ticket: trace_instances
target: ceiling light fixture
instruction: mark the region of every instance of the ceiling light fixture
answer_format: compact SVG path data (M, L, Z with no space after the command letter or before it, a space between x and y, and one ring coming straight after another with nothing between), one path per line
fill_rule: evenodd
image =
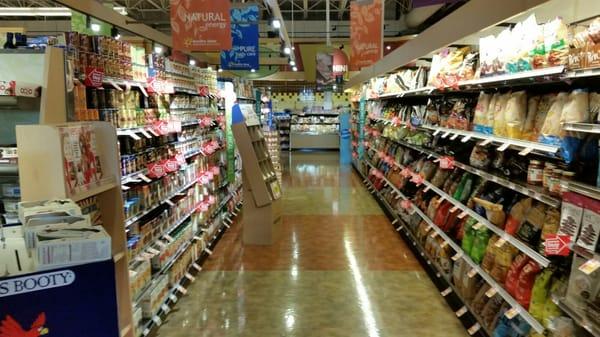
M279 19L272 19L272 20L271 24L274 29L280 29L281 27L281 21L280 23Z
M71 17L72 13L69 8L61 7L35 7L30 8L20 7L5 7L0 9L0 16L67 16Z
M91 30L94 32L99 32L101 28L100 24L96 23L92 23L91 26Z
M163 50L161 46L159 45L155 45L154 48L154 52L157 54L162 54Z
M219 73L223 72L223 69L219 67L218 70Z
M387 45L386 48L387 50L391 50L391 46L389 45Z
M289 66L295 66L296 64L294 60L290 60L289 64L291 65Z
M257 72L256 71L256 70L252 68L250 71L253 73Z
M288 46L284 47L283 52L284 50L284 54L288 55L292 52L291 51L290 47L286 47Z
M114 10L120 14L126 16L128 13L126 9L126 7L120 6L114 6L113 9Z
M299 69L295 66L291 69L295 72L299 71L297 70Z
M196 64L196 60L192 59L190 59L189 62L190 65L195 66Z

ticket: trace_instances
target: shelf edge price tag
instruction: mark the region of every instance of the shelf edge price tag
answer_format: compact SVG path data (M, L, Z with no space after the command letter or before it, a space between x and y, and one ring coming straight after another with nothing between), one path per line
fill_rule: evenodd
M448 244L449 246L449 242L447 241L445 241L441 243L440 246L441 248L445 248Z
M132 138L135 140L141 140L141 137L138 136L135 131L129 131L127 134Z
M178 291L184 295L188 294L187 293L187 289L185 289L182 285L178 285L177 288Z
M153 322L158 326L160 326L162 323L162 321L159 316L154 316L152 319Z
M169 235L170 234L165 234L164 237L167 241L172 242L176 241L174 239L174 238Z
M142 333L143 336L147 336L150 332L150 329L149 328L145 328Z
M209 255L209 256L213 254L213 253L208 247L203 250Z
M178 299L176 295L175 294L171 294L169 297L169 298L173 303L177 303Z
M140 132L143 135L147 138L150 139L152 138L152 134L151 136L145 129L141 129Z
M139 178L148 183L153 181L150 178L145 175L141 173L137 175Z
M461 252L459 252L455 254L452 258L453 261L456 261L460 259L463 255L463 253Z
M510 144L511 143L504 143L504 144L497 148L497 152L498 151L502 152L509 148Z
M591 274L600 268L600 260L593 258L595 259L591 259L584 263L579 267L579 270L587 275Z
M479 142L479 146L485 146L491 143L492 143L492 139L488 138L489 139L486 139L480 143Z
M202 267L196 263L194 263L193 262L192 267L195 269L199 272L202 271Z
M451 133L451 131L448 131L442 135L441 138L447 138Z
M492 287L484 294L489 298L490 298L497 294L497 289L493 287Z
M469 278L472 278L478 273L476 269L474 268L470 270L468 274L467 274Z
M456 140L458 138L459 134L454 134L451 138L450 136L450 140Z
M451 287L448 287L448 288L441 292L441 294L444 298L445 297L451 293L453 291Z
M437 231L433 231L433 233L429 236L432 238L436 238L439 234Z
M461 307L456 313L455 313L457 317L460 317L464 315L467 311L468 310L466 306Z
M454 207L450 209L450 213L453 213L458 210L458 206L454 206Z
M519 311L518 307L514 307L509 310L505 312L505 317L509 319L513 319L518 313L519 315Z
M527 155L533 151L533 148L529 147L528 147L524 149L519 152L518 154L522 156L526 156Z
M472 137L471 135L468 135L464 136L461 140L462 143L465 143L471 139Z
M185 278L186 278L192 282L193 282L197 279L195 277L188 272L187 272L184 274Z
M477 323L475 324L467 330L470 335L472 335L474 334L481 329L481 327L479 323Z
M171 310L169 306L165 303L161 305L161 309L166 313L164 314L168 314Z

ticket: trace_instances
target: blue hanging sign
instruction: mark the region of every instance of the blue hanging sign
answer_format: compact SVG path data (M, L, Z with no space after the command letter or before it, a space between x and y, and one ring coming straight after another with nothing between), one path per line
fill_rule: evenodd
M243 7L231 9L231 21L232 49L221 52L221 67L226 70L259 70L259 28L258 23L259 13L259 9L257 5L249 5Z

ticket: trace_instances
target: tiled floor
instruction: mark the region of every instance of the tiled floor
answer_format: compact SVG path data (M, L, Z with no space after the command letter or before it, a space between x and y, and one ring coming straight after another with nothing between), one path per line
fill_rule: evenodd
M167 337L200 336L256 336L264 337L297 336L340 337L467 336L464 328L447 305L409 250L391 226L387 218L363 186L358 176L348 167L339 165L337 152L319 153L293 153L289 165L284 174L283 221L280 240L272 246L244 246L241 239L242 225L238 222L226 233L185 297L179 301L176 310L159 330L158 335Z

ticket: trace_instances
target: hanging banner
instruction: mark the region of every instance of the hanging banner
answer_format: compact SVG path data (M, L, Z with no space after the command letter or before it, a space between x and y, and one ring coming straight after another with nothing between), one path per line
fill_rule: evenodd
M216 0L171 0L170 4L171 30L173 41L173 48L178 50L191 51L218 51L231 49L232 45L230 21L230 1Z
M316 80L317 86L322 86L331 84L335 81L335 77L333 75L333 58L332 54L326 53L316 53Z
M231 36L233 47L229 50L225 50L221 52L221 67L226 70L244 70L259 69L259 28L258 24L259 8L256 4L231 9Z
M355 1L351 2L351 42L352 46L351 69L357 71L364 67L372 65L382 57L383 49L383 4L382 0L375 0L371 1L359 2Z

